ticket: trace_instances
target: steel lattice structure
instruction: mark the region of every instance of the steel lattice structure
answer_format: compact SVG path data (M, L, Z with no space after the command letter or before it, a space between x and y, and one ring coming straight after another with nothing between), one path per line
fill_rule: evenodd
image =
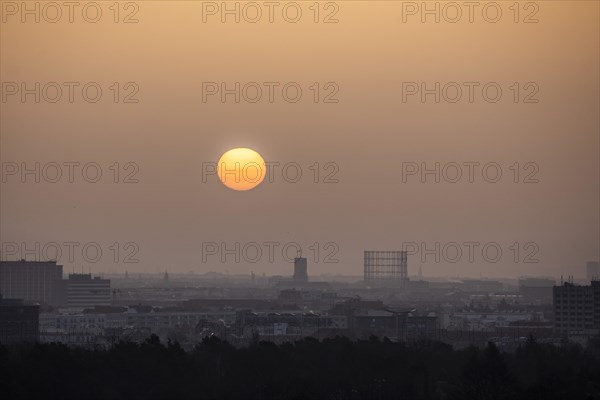
M407 251L364 251L364 280L366 285L371 286L396 286L403 287L407 279Z

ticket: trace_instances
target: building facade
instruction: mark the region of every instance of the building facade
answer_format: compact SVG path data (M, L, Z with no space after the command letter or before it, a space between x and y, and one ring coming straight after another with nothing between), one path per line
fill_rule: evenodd
M592 281L590 286L582 286L567 282L553 288L553 301L555 324L554 328L556 334L565 336L578 335L595 335L600 333L600 281Z
M90 274L70 274L68 279L65 283L66 289L66 305L70 308L91 308L96 306L111 305L111 285L109 279L103 279L99 277L94 277Z
M27 304L21 299L3 299L0 295L0 344L12 344L26 342L34 342L38 340L39 336L39 305L35 304Z
M0 293L5 298L17 298L32 302L37 302L45 304L56 304L58 296L60 296L60 290L63 273L63 267L54 261L29 261L22 260L18 261L0 261Z
M294 259L294 271L293 280L296 282L307 282L308 280L307 265L307 259L303 257L298 257Z

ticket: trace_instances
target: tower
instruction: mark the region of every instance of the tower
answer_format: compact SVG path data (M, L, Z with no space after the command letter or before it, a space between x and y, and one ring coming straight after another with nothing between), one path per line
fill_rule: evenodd
M407 251L364 251L364 283L369 286L404 287L407 279Z
M293 280L297 282L307 282L308 280L307 267L307 259L303 257L298 257L294 258L294 271Z

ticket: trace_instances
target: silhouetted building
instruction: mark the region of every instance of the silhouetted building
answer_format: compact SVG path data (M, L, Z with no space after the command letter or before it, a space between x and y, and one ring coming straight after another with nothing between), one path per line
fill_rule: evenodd
M296 257L294 260L294 271L293 280L297 282L304 282L308 281L307 266L307 259L303 257Z
M586 275L588 280L591 281L596 280L600 280L600 262L595 261L591 261L586 263Z
M85 308L111 304L111 299L110 280L97 277L92 277L91 274L70 274L69 279L65 282L66 286L66 294L67 306L70 308Z
M0 294L0 344L11 344L25 342L34 342L38 340L39 324L39 305L35 304L25 304L24 300L20 299L4 299Z
M555 333L563 335L595 335L600 333L600 281L592 281L590 286L582 286L574 284L570 282L566 282L561 286L555 286L553 289L553 294L555 325Z
M364 277L365 285L370 286L404 287L407 279L407 251L364 251Z
M62 265L57 265L56 261L29 261L21 260L19 261L0 261L0 293L7 298L18 298L27 301L49 304L57 304L59 301L61 283L63 272Z

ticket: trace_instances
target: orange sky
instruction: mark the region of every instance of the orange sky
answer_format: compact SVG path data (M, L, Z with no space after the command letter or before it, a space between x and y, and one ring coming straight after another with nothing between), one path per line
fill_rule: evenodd
M3 163L95 163L102 167L103 177L97 184L83 180L37 183L10 175L1 183L0 226L1 243L100 242L105 256L91 268L98 271L209 271L291 273L285 262L223 263L215 256L202 263L202 242L294 242L306 246L336 242L338 263L309 263L309 273L362 273L362 250L394 250L404 242L437 243L491 242L500 244L505 256L496 264L480 258L453 263L409 257L409 274L416 274L421 263L425 275L456 276L582 275L585 262L599 258L600 233L599 194L599 4L594 1L538 1L539 10L522 7L516 24L511 2L498 2L503 13L499 23L487 23L477 7L472 24L465 15L460 22L421 23L419 14L402 17L408 2L364 1L319 2L319 23L314 23L313 1L297 2L303 13L299 23L288 23L279 11L286 3L278 3L272 24L264 13L259 23L220 21L220 14L203 16L203 1L144 1L120 8L119 21L134 10L139 23L114 23L113 2L98 1L103 15L98 23L86 23L79 9L74 10L74 22L69 24L65 10L60 21L35 23L31 15L23 24L20 11L1 1L0 66L2 86L0 154ZM235 146L256 149L267 162L299 163L304 177L297 183L288 183L279 175L251 191L236 193L224 187L217 178L202 180L202 162L216 162L222 153ZM402 181L402 167L405 162L438 163L493 162L502 167L503 180L490 184L478 176L473 183L422 183L417 175ZM477 88L473 104L464 99L455 103L422 101L418 94L403 102L403 82L447 83L496 82L504 92L498 103L486 102ZM257 103L210 95L203 101L203 82L235 84L277 82L274 101L268 102L266 89ZM28 95L25 102L6 91L21 84L57 82L64 90L60 101L53 103ZM139 248L137 265L112 261L109 245L136 242ZM511 167L517 161L521 169L528 161L539 167L538 183L514 183ZM114 183L110 164L120 163L120 178L134 170L122 168L129 161L138 166L137 183ZM321 181L330 170L322 169L327 162L336 163L338 183L314 183L312 166L318 161ZM97 104L84 101L80 87L94 81L104 90ZM280 88L291 82L302 87L303 98L294 104L284 99ZM522 263L529 241L538 245L537 263ZM537 104L522 102L532 87L539 88ZM78 82L72 104L64 82ZM120 101L137 87L136 104ZM519 261L515 263L510 245L520 243ZM333 10L339 23L321 22ZM114 82L119 82L119 103L113 102ZM534 10L538 23L522 23ZM335 103L322 102L336 88ZM319 86L319 102L314 103L314 82ZM519 102L513 102L515 81L519 88ZM88 265L79 255L73 265Z

